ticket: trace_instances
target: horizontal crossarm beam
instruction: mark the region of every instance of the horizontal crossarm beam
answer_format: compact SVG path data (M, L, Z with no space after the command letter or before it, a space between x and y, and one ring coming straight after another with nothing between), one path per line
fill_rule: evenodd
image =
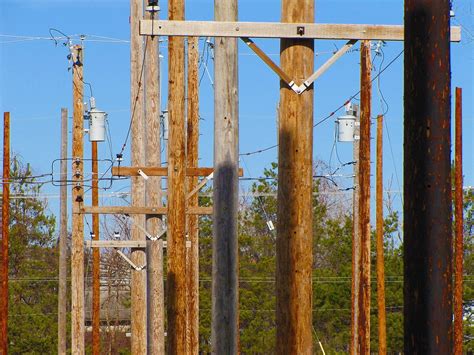
M141 241L135 240L99 240L97 241L94 240L90 241L85 241L86 247L91 248L130 248L145 249L147 246L147 242L144 240L139 240ZM186 243L186 247L191 247L191 241L187 240ZM163 240L163 248L167 248L167 242Z
M143 167L145 166L127 167L117 166L112 168L112 176L140 176L139 170L148 176L168 176L168 167ZM208 176L215 170L212 168L200 167L202 168L186 168L186 176ZM243 177L243 170L239 167L239 177Z
M146 244L147 244L146 240L94 240L90 241L85 241L86 247L99 248L146 248Z
M136 214L159 215L167 215L167 207L149 207L127 206L84 206L77 211L75 209L74 213L89 214ZM212 207L189 206L186 211L187 214L202 215L212 215Z
M404 26L398 25L341 24L289 23L240 22L208 21L174 21L152 20L140 20L140 35L146 35L169 36L191 36L214 37L237 37L260 38L298 38L317 39L340 40L369 40L404 41ZM461 40L461 30L459 26L453 26L451 29L451 41L458 42Z

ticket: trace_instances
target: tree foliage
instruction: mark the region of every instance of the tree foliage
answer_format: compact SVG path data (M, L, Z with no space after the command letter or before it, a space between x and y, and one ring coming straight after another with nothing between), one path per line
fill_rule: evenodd
M8 337L10 354L40 354L55 353L57 349L57 259L56 240L54 235L55 225L55 218L46 212L46 202L35 197L40 191L41 186L33 182L31 171L28 166L24 166L15 158L12 165L10 190L13 197L10 201L9 268L9 317L8 322L9 330ZM31 195L33 198L24 198Z
M9 344L11 353L31 354L56 352L57 321L57 257L54 216L48 215L46 202L36 198L12 198L11 203L10 232L10 265ZM242 203L239 214L239 311L241 352L245 354L269 354L275 352L275 292L277 209L277 165L273 164L264 173L264 178L254 183ZM334 181L315 177L313 187L313 335L316 353L320 342L326 353L349 353L351 311L352 217L350 197L335 193ZM399 212L393 209L389 198L385 211L384 232L387 326L387 349L389 353L403 353L403 244ZM102 270L107 280L107 296L103 300L109 330L102 338L103 350L112 353L129 353L129 340L119 326L127 324L120 311L130 307L129 268L114 252L104 252L102 256ZM212 219L208 216L201 216L200 222L200 352L211 353L211 307L212 253ZM474 352L474 232L474 192L468 189L464 197L465 241L464 270L465 352ZM15 161L12 168L12 195L38 196L41 186L34 183L30 169ZM371 349L377 349L377 297L375 263L375 233L372 237L372 252ZM127 237L128 226L124 223L115 226ZM211 205L210 197L200 197L200 205ZM274 223L275 229L270 231L268 221ZM90 268L86 266L86 275L90 274ZM105 228L105 235L112 233Z

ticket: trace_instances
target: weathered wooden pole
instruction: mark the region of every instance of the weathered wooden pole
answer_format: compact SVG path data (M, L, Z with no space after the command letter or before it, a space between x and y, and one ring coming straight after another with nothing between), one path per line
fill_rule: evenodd
M360 242L361 246L360 253L360 268L359 297L359 325L358 329L359 333L359 343L358 350L360 354L370 354L370 296L371 292L370 265L371 258L370 249L370 235L370 172L371 168L370 161L371 119L371 95L372 91L371 82L371 66L370 41L362 41L361 46L361 78L360 135L359 168L359 222Z
M376 255L377 259L376 263L377 283L377 295L378 317L378 354L382 355L386 354L386 321L385 298L385 282L384 259L384 231L383 208L383 116L380 114L377 118L377 131L376 154Z
M147 311L148 343L148 355L165 354L164 325L165 316L164 307L163 253L163 239L147 240ZM145 111L146 133L146 166L161 166L160 124L161 100L160 84L159 38L155 36L148 36L144 38L147 42L147 50L145 54ZM146 183L146 205L152 207L162 207L161 177L150 176ZM158 216L147 215L147 231L156 237L164 226ZM145 17L153 20L159 12L146 12Z
M356 125L354 129L353 158L354 162L354 166L353 170L354 176L353 205L353 217L352 246L352 265L351 300L351 334L350 351L351 355L358 354L359 324L359 305L360 271L360 254L361 252L359 224L359 194L360 190L359 181L359 162L360 140L360 111L357 105L356 116Z
M169 128L168 171L168 223L167 246L167 294L168 310L167 314L168 322L167 336L168 350L169 354L185 354L186 342L186 252L185 228L186 220L185 209L186 205L185 186L186 159L185 132L185 54L184 39L180 37L169 37L169 88L168 92ZM169 0L169 20L184 20L184 0Z
M214 109L214 165L215 169L213 199L213 257L212 308L212 328L211 339L213 352L219 354L236 354L239 348L238 305L238 249L237 226L238 202L238 156L239 152L238 143L239 122L238 109L238 83L237 38L222 38L216 37L215 42L215 59L214 66L215 70ZM237 21L237 0L215 0L214 5L215 21Z
M93 248L92 263L92 355L100 355L100 248ZM98 206L99 202L98 177L98 143L94 141L91 142L92 164L92 206ZM92 217L93 240L99 240L99 214L93 214Z
M3 173L2 196L2 233L1 254L2 260L0 298L0 354L7 355L8 351L8 301L9 293L8 289L9 279L9 229L10 207L10 150L10 112L4 112L3 157Z
M312 242L313 238L312 207L312 194L313 100L314 94L312 86L300 95L292 91L285 82L280 81L279 149L278 172L278 220L276 249L277 255L276 288L276 348L278 354L313 354L312 329ZM280 59L282 70L297 82L302 82L313 72L314 50L314 41L306 39L281 39ZM282 22L293 22L310 23L314 22L314 0L282 0Z
M144 80L144 50L143 39L139 33L139 21L143 15L143 0L130 0L130 39L131 73L130 77L131 83L131 162L132 166L143 166L145 161L144 103L143 86ZM146 270L137 271L132 269L131 274L131 354L146 354L147 348L147 320L146 287ZM143 177L131 177L131 203L135 206L145 206L145 183ZM139 215L134 218L134 224L131 231L131 240L145 240L146 236L136 225L145 226L145 215ZM131 258L135 265L144 265L146 257L144 250L133 249Z
M187 289L188 293L187 306L187 354L199 354L199 242L198 238L199 234L199 227L198 222L200 218L196 215L188 215L187 220L187 227L188 239L191 243L191 247L186 249L187 253ZM187 167L198 167L199 127L199 86L198 82L199 78L198 68L199 52L198 37L188 37L188 67L187 94ZM198 177L187 177L187 192L192 191L198 184ZM198 195L197 193L188 199L188 206L198 206Z
M455 272L454 295L454 354L463 354L463 252L464 254L463 239L464 226L463 217L463 180L462 149L462 88L456 88L455 128L455 180L454 193L455 202L454 206L455 210Z
M67 267L68 247L67 242L68 234L67 225L68 221L67 206L67 169L68 127L68 112L66 108L61 108L61 145L60 178L61 182L60 193L60 221L59 246L59 261L58 304L58 354L65 355L67 348Z
M83 138L84 134L83 127L84 116L83 103L83 53L81 45L75 45L72 50L73 68L73 119L72 152L73 161L72 170L72 179L73 183L72 194L72 204L73 208L72 223L72 241L71 264L71 319L72 323L71 332L72 339L71 346L71 350L72 354L82 355L85 351L84 340L85 331L84 326L84 302L84 222L82 214L77 213L84 201L83 177L84 166L83 157Z
M452 251L451 162L450 158L451 130L451 105L450 40L450 1L405 0L404 29L405 42L404 61L404 338L405 354L426 354L430 353L451 354L453 349L452 338L453 321L452 298Z

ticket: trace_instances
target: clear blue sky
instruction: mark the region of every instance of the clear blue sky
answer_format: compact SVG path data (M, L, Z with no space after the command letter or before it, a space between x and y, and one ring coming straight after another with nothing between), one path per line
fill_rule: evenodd
M60 138L60 108L67 107L72 115L71 74L68 70L67 49L45 38L49 37L49 28L56 28L69 35L85 34L85 80L91 83L98 106L109 113L114 156L124 141L130 118L129 80L129 0L37 0L31 1L3 0L0 6L0 111L10 111L12 118L12 150L31 163L35 174L50 173L52 160L59 158ZM240 128L240 152L248 152L276 144L276 108L279 96L279 80L244 44L239 48ZM464 91L464 159L465 185L474 185L474 164L473 69L474 9L471 1L453 1L456 17L452 24L463 26L463 41L452 45L452 86L462 87ZM403 174L402 150L403 116L403 55L381 76L380 88L390 107L386 116L384 162L385 186L393 190L399 190ZM318 0L316 4L316 22L324 23L403 24L403 1L387 0L358 1L340 0ZM359 90L359 51L347 54L317 81L315 87L315 122L326 116ZM200 166L212 166L213 116L213 94L209 78L204 74L201 86L201 122ZM239 21L280 21L281 3L275 0L240 0L239 5ZM314 158L329 162L333 145L334 123L333 117L314 130ZM186 3L186 18L194 20L213 20L213 0L193 0ZM244 158L252 176L259 176L277 156L277 149ZM340 41L316 41L316 62L318 66L330 57L330 52L344 43ZM279 41L259 39L255 41L278 62ZM403 49L403 43L388 42L384 49L386 65ZM338 143L338 153L342 162L352 161L352 145ZM166 107L166 42L163 42L163 99L162 107ZM374 85L373 116L382 112L377 85ZM106 144L101 144L100 157L105 158L111 156ZM42 191L53 194L59 193L59 188L46 185ZM58 199L52 198L50 202L51 211L57 212ZM335 169L340 165L333 151L331 164ZM111 190L126 189L126 184L115 183ZM376 74L382 58L378 55L374 60ZM341 184L346 187L352 186L351 179L341 179ZM166 4L162 3L161 19L167 17ZM103 203L117 204L117 199L103 199ZM339 171L350 175L352 167ZM90 156L88 140L86 141L86 156ZM208 64L212 76L212 59ZM102 37L109 37L123 41L110 40ZM125 160L129 159L128 145ZM106 168L105 164L100 167L101 172ZM85 93L90 94L86 85Z

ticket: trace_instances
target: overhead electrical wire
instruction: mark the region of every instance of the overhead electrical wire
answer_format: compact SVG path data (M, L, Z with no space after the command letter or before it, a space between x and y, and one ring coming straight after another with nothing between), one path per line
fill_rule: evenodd
M351 96L342 104L326 116L315 123L312 128L314 128L320 125L325 122L332 117L342 108L357 96L360 94L361 90L360 88L356 93ZM404 50L402 49L385 67L381 69L375 77L371 79L371 83L375 80L384 72L403 54ZM247 156L257 154L276 148L279 145L277 144L271 146L257 150L249 152L238 154Z

